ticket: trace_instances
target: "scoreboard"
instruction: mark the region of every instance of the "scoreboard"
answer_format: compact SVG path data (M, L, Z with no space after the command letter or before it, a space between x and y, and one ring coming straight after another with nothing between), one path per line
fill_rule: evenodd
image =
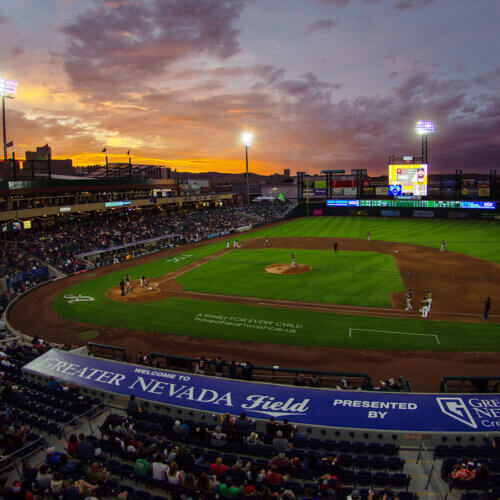
M432 208L455 209L487 209L496 210L496 202L476 201L455 201L433 200L403 200L399 199L381 200L365 200L343 199L335 199L333 200L326 200L326 207L364 207L417 208Z

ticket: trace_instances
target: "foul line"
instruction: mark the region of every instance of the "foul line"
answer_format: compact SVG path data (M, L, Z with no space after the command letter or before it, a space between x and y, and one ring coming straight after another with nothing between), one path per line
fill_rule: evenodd
M355 331L375 332L378 333L388 333L405 335L422 336L427 336L434 337L438 345L440 342L438 336L433 334L425 334L419 333L403 332L393 331L377 330L367 329L349 328L349 338L353 337L352 336L352 332Z

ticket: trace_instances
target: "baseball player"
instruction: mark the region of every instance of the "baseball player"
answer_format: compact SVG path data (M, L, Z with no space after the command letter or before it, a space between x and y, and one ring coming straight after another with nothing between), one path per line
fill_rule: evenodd
M124 296L125 294L125 284L123 279L122 279L119 284L119 286L121 291L121 295Z
M336 243L335 241L333 244L334 253L337 253L338 245L337 241Z
M269 237L267 236L266 235L265 242L265 246L268 247L269 247L270 243L269 241Z
M125 278L126 290L127 295L130 291L130 278L128 274L127 274Z
M428 309L428 302L425 296L424 297L422 301L422 308L421 310L422 314L422 318L427 318L429 310Z
M291 256L292 262L292 268L295 268L296 266L295 260L295 256L293 252Z
M444 240L442 240L440 250L439 248L439 252L445 252L445 246L446 244Z
M228 239L226 239L226 249L229 249L230 247L230 240Z
M233 244L233 248L237 248L238 244L237 240L234 240Z
M412 291L413 290L409 289L406 296L406 309L404 310L412 310Z
M371 235L369 230L367 233L367 241L371 241Z
M141 276L140 281L140 288L143 288L144 284L145 278L144 276Z
M144 286L144 287L148 287L148 283L144 275L141 278L141 287Z
M428 305L428 311L430 312L432 301L432 295L430 291L431 290L427 290L426 295L426 297Z

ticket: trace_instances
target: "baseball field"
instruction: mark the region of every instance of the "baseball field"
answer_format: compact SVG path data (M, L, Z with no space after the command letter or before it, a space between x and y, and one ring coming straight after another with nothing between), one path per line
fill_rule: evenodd
M149 256L106 268L99 269L46 286L26 296L23 310L15 305L9 318L22 329L34 314L45 319L39 322L41 330L55 340L82 343L87 340L126 346L129 350L166 351L193 355L197 352L239 353L241 358L263 354L267 348L286 358L288 366L300 364L301 348L320 353L326 364L327 353L356 353L397 352L409 357L452 352L475 353L487 366L491 356L497 361L500 348L500 226L496 221L397 219L342 217L317 217L292 220L237 235L240 247L226 246L226 237ZM428 318L421 318L421 299L428 290L433 294L432 308ZM131 277L130 291L122 297L118 284L127 274ZM483 320L483 303L489 295L492 305L489 320ZM407 289L413 290L413 311L405 310ZM438 252L442 240L446 241L446 252ZM140 286L141 276L147 277L148 285ZM292 252L296 260L296 268L291 267ZM370 230L371 242L365 236ZM335 241L339 251L332 250Z

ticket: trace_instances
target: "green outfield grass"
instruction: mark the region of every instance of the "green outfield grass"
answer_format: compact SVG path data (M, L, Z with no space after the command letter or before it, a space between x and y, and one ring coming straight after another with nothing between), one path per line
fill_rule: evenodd
M364 317L305 311L173 298L150 303L132 304L114 302L105 296L107 289L118 285L124 271L109 274L89 280L67 290L56 298L53 306L58 314L72 320L96 326L120 327L131 331L140 330L190 336L283 344L312 345L366 349L459 351L500 351L500 325L476 323L425 321L414 319L392 319ZM373 239L409 242L437 247L442 237L448 242L448 248L496 262L500 262L500 224L485 221L391 220L386 222L382 219L318 217L307 219L300 219L245 235L241 235L240 239L270 236L311 236L364 238L369 229ZM225 248L222 241L127 269L133 280L144 274L151 278L158 277ZM239 286L252 287L256 290L270 285L249 283L258 276L250 271L253 265L262 267L258 256L256 261L242 263L248 284L233 276L233 281ZM224 266L237 265L233 254L239 253L238 260L248 252L266 256L276 249L248 250L226 253ZM94 298L94 302L78 302L70 304L63 296L70 294L88 295ZM207 286L216 287L215 270L210 263L199 267L214 274L205 276ZM198 282L193 269L183 277ZM274 254L270 263L288 262ZM277 293L293 293L285 288L276 287ZM348 290L342 292L345 301L353 294ZM297 250L297 262L302 263L302 250ZM327 263L328 256L320 256L318 263ZM350 280L347 284L354 289L357 280ZM326 253L311 250L311 256ZM295 276L268 276L287 279ZM296 297L302 292L295 290ZM338 292L327 290L326 294Z
M372 240L378 240L411 243L439 248L442 239L446 241L447 250L453 251L500 263L500 222L493 220L458 220L436 219L387 218L379 217L338 217L324 216L296 219L284 224L263 228L257 232L245 236L249 238L264 237L317 237L366 239L366 233L370 230Z
M226 253L180 276L175 280L186 290L219 294L339 304L362 305L377 307L391 307L390 293L404 291L404 285L393 257L373 252L360 252L348 251L338 252L317 250L287 250L270 248L258 250L248 250L240 249ZM311 271L303 274L270 274L264 270L267 265L290 262L291 251L295 253L297 263L311 266Z

